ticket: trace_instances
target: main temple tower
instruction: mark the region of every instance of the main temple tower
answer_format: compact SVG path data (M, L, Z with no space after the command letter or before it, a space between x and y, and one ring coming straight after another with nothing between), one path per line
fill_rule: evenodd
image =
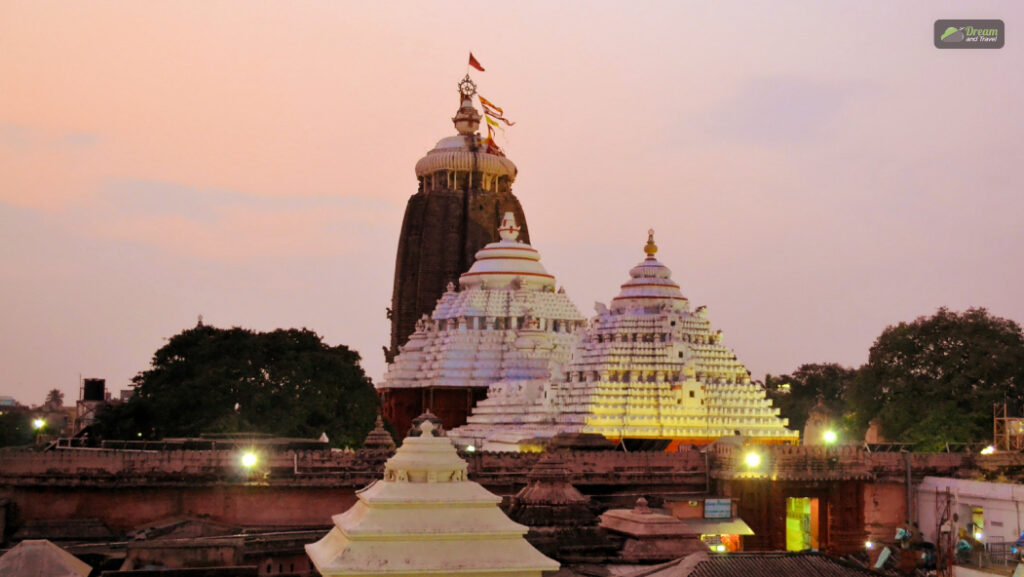
M473 103L476 87L468 75L459 83L460 106L453 120L457 134L444 138L416 164L415 170L418 181L418 191L408 201L398 245L392 303L389 313L391 324L390 346L384 349L386 361L390 364L416 328L417 321L425 314L430 315L449 282L455 281L474 263L474 255L486 245L499 240L497 231L506 212L512 212L521 229L520 239L529 244L529 233L521 204L510 189L517 173L517 167L491 142L477 134L481 118Z

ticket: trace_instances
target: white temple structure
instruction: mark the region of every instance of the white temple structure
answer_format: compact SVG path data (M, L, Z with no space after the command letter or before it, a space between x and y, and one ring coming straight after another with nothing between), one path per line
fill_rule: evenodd
M426 420L420 426L421 436L408 436L394 456L387 461L383 480L377 481L357 493L358 501L346 512L333 517L335 527L320 541L306 546L306 550L320 574L326 577L347 575L439 577L453 575L481 577L493 575L512 577L540 577L541 573L559 570L559 563L543 555L524 539L528 527L513 522L499 508L500 498L476 483L467 480L467 464L459 457L449 439L437 436L432 421Z
M433 396L432 411L445 422L463 423L473 397L450 394L447 405L441 394L477 390L481 399L489 389L511 392L524 391L529 396L551 381L552 375L564 373L577 332L584 325L584 318L540 262L540 254L529 245L518 240L519 230L512 212L506 212L499 230L500 241L488 244L476 253L474 265L459 278L459 291L451 282L430 316L421 318L408 342L402 347L377 389L392 396L404 389L418 389Z
M524 443L562 433L599 433L610 439L662 440L669 450L681 443L706 444L725 436L742 436L759 443L798 443L799 433L789 430L760 385L752 382L748 371L722 342L722 332L711 327L704 306L691 311L689 302L671 276L671 271L655 258L657 250L651 230L645 250L646 259L630 270L630 277L609 307L597 303L597 315L574 345L568 366L545 385L528 389L491 387L488 398L478 403L466 425L448 433L461 445L474 445L485 450L519 450Z

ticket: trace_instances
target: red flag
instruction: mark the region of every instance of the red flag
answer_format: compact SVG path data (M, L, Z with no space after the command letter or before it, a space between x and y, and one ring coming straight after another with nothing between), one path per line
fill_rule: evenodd
M470 51L468 65L482 72L486 70L482 66L472 54Z

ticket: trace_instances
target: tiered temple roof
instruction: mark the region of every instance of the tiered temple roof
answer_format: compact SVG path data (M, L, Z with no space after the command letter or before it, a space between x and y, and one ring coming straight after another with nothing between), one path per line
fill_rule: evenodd
M507 212L499 229L500 241L489 244L476 253L474 265L459 278L459 290L451 283L436 305L431 317L421 317L413 334L389 368L379 388L386 397L404 389L512 389L537 389L550 381L552 374L563 373L577 330L584 325L584 318L562 290L556 290L555 278L543 268L538 251L518 239L520 229L512 212ZM429 407L442 418L448 417L442 407Z
M549 438L560 432L593 432L611 439L654 439L703 444L724 436L742 435L756 442L797 442L799 433L788 430L761 386L751 381L748 371L722 342L722 331L713 329L702 306L691 312L689 302L671 276L671 271L654 257L657 251L652 230L645 248L646 259L630 271L630 277L609 307L597 304L597 314L573 350L567 370L532 396L510 389L494 390L477 405L466 426L450 432L451 436L495 450L512 449L533 438Z
M418 575L423 577L457 575L504 575L510 577L540 577L542 571L556 571L560 564L539 552L523 538L528 528L512 521L499 508L500 498L466 477L467 466L448 439L437 435L433 421L427 420L419 425L421 436L408 436L394 456L387 462L383 479L358 492L358 502L347 511L333 517L335 527L320 541L306 546L307 553L322 576Z

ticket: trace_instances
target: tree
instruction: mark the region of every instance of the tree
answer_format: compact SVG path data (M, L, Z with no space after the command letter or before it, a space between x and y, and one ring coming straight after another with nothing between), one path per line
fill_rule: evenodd
M325 431L334 446L358 446L373 426L379 403L375 390L359 364L360 355L344 346L328 347L315 332L304 329L292 329L261 333L240 328L222 329L200 324L173 337L153 355L151 367L133 378L135 393L127 403L106 409L100 416L98 432L108 438L161 438L171 436L195 436L210 432L260 432L283 436L315 438Z
M64 396L63 392L56 388L49 391L43 406L53 410L58 410L62 408L64 403Z
M775 407L780 408L780 416L789 419L789 428L802 432L812 408L821 401L831 414L838 418L845 413L845 392L857 374L857 370L832 363L823 364L804 364L791 374L766 377L766 387ZM788 388L781 387L788 384Z
M5 410L0 412L0 447L31 445L33 441L35 432L32 426L32 418L31 413L24 411L15 411Z
M984 308L972 308L960 314L941 307L934 315L887 327L871 347L868 361L850 391L848 408L855 410L862 428L874 417L880 418L883 434L890 440L916 442L920 450L937 450L946 442L992 441L993 404L1003 402L1019 408L1024 401L1024 334L1016 322L990 315Z

